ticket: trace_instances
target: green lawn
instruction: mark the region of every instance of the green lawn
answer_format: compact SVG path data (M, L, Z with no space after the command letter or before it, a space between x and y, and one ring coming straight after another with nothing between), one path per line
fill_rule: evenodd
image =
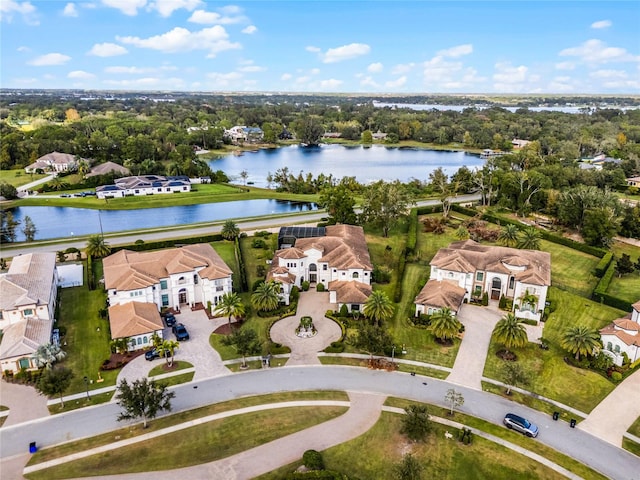
M149 371L148 376L151 377L181 370L191 368L193 367L193 364L185 361L173 361L173 368L169 369L166 368L168 364L166 362L156 366Z
M636 420L628 430L628 432L636 436L640 437L640 418L639 416Z
M237 292L241 291L241 287L240 268L235 256L235 249L234 242L223 240L218 242L214 242L211 244L215 250L226 264L233 272L233 290Z
M30 174L25 172L24 169L15 169L13 170L0 170L0 182L5 182L16 187L18 187L29 183L38 180L47 176L46 174Z
M590 297L592 291L597 283L598 279L593 272L600 259L599 258L562 245L543 240L541 240L541 250L551 253L551 260L552 270L551 275L552 285L559 287L572 293L586 297Z

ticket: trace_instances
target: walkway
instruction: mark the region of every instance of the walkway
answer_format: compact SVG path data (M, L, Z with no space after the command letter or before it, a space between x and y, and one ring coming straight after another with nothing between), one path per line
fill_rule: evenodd
M341 328L337 323L325 317L326 310L332 310L334 306L329 303L329 292L322 292L309 291L301 292L298 305L297 315L277 321L271 329L270 335L273 341L291 347L291 354L287 362L287 366L302 365L321 365L317 353L323 350L334 341L338 341L341 336ZM298 337L295 332L302 316L310 316L313 320L317 333L314 337L304 338Z
M629 428L640 415L640 371L636 371L615 388L609 395L592 410L585 420L578 424L578 428L617 446L621 446L623 437Z
M37 180L36 180L20 186L16 188L18 192L25 192L32 189L34 187L47 182L51 180L56 177L56 174L52 174Z
M49 416L49 411L47 407L47 397L38 394L35 388L18 384L7 383L4 380L0 382L0 404L9 408L9 414L3 426L6 427L18 424L39 418Z
M478 390L482 390L481 382L492 333L496 324L501 317L501 312L491 307L483 307L467 304L463 304L458 314L459 319L465 328L462 341L451 373L447 378L448 382L454 383Z

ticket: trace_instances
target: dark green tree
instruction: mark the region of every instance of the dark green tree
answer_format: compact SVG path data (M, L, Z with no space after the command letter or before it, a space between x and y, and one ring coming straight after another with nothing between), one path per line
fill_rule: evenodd
M36 390L43 395L50 396L59 395L62 407L64 408L63 394L68 388L74 375L70 368L63 367L58 367L50 369L45 369L35 385Z
M586 243L590 245L602 247L609 247L613 239L617 232L618 226L618 219L614 210L606 207L587 210L584 215L584 220L582 228L582 234Z
M301 143L310 146L317 146L319 143L325 130L320 119L310 115L306 115L296 121L295 126L296 137Z
M405 415L402 419L402 426L400 432L405 435L411 440L415 442L423 442L432 429L432 426L429 414L426 406L413 404L405 407Z
M386 294L386 293L380 290L372 291L364 306L363 313L377 325L380 326L384 322L392 318L394 311L394 307L393 303Z
M267 282L264 282L257 286L251 297L251 303L257 310L266 312L276 310L280 303L280 295L281 287L279 283L271 281Z
M635 270L634 265L629 255L625 253L623 253L620 258L616 261L616 265L615 269L618 277L622 277L624 275L631 273Z
M519 229L516 225L512 224L506 224L502 229L499 234L498 239L503 245L510 247L514 247L517 245L519 238Z
M510 349L524 347L528 341L526 330L514 314L508 313L498 321L494 329L493 334L498 342L504 345L506 352L508 353Z
M453 339L458 335L461 325L457 318L453 315L450 308L445 307L435 312L431 317L430 329L436 338L443 340Z
M591 355L596 348L600 346L600 336L598 332L584 325L576 325L566 329L562 335L561 340L561 346L571 353L575 354L575 359L579 361L580 355Z
M353 225L357 223L357 217L354 210L355 204L355 200L351 189L342 183L335 186L329 187L322 190L318 204L321 207L326 209L329 216L329 224L348 224Z
M20 221L15 219L11 211L4 212L4 209L0 209L0 235L2 242L14 242L16 238L16 228L20 225Z
M541 236L539 231L533 226L529 226L521 230L518 240L517 247L520 249L535 250L539 250L540 246Z
M364 130L361 135L361 143L365 144L366 145L371 144L373 143L373 139L372 132L369 130Z
M516 362L504 361L501 367L500 372L503 383L507 385L507 389L506 394L510 396L512 387L517 387L521 385L527 385L529 382L529 377L520 363Z
M171 411L171 399L175 398L175 393L168 391L166 385L162 384L158 384L152 380L150 381L146 378L133 381L130 385L125 378L119 383L116 399L119 406L123 409L117 419L118 421L142 418L143 422L143 428L147 428L147 423L149 419L153 419L161 411Z
M255 331L249 328L241 328L233 331L230 335L226 336L221 340L224 345L235 347L237 353L242 356L242 367L246 369L246 356L259 354L261 351L261 344Z
M95 258L101 258L106 256L110 253L111 249L107 243L102 235L97 234L91 236L88 240L85 248L86 254L91 256Z
M370 185L365 189L362 210L362 218L364 222L379 225L382 229L384 237L388 237L389 231L392 227L399 219L408 215L409 211L409 205L414 203L412 198L405 188L399 181L387 182L381 180Z
M393 345L393 339L390 335L387 330L380 326L364 323L359 326L357 335L354 341L356 347L370 354L370 359L373 360L373 355L378 354L383 354L391 350Z
M419 461L411 454L407 454L402 457L402 461L395 465L394 466L393 472L395 480L421 480L423 468Z
M221 235L224 239L229 240L235 240L240 234L240 230L236 223L232 220L227 220L224 224L221 231Z
M22 230L23 233L27 242L32 242L35 238L35 234L37 233L37 229L35 225L30 216L25 216L24 220L24 224Z
M0 184L0 196L3 197L7 200L13 200L18 198L18 192L15 186L9 184L3 181Z
M215 310L216 314L228 316L228 324L231 328L231 317L239 317L245 314L245 307L239 295L234 292L226 292L220 299Z

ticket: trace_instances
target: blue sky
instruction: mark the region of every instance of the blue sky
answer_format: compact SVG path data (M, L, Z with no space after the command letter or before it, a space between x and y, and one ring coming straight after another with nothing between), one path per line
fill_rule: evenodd
M119 90L242 91L402 93L473 93L640 94L640 1L572 1L568 2L478 1L350 1L242 1L231 3L196 0L136 0L40 1L0 0L0 86L6 88L73 88Z

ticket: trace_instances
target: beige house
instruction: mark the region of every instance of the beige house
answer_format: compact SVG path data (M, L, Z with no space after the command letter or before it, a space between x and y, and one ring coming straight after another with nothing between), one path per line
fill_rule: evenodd
M446 280L429 280L421 290L414 300L416 306L415 315L417 317L422 314L430 315L445 308L449 308L454 316L457 316L458 311L463 302L467 291L456 283Z
M42 170L44 172L55 172L57 173L71 171L75 170L78 166L78 162L75 155L57 152L52 152L37 159L34 163L24 168L27 173L34 173L38 170Z
M87 178L90 177L112 173L119 175L129 175L130 173L129 169L121 165L111 161L107 161L91 168L91 170L86 176Z
M128 340L129 346L129 350L136 350L146 348L151 346L153 333L163 339L163 330L164 326L158 310L155 304L149 303L145 303L133 301L126 303L112 306L108 309L111 332L111 338L115 340L123 338Z
M440 249L430 263L431 267L430 279L452 282L465 290L464 298L468 301L473 297L481 297L485 292L493 300L499 300L502 295L513 300L514 313L517 317L539 321L544 310L548 288L551 284L551 258L548 252L515 249L507 247L482 245L472 240L451 243L449 247ZM532 303L525 302L528 298Z
M612 358L615 364L619 366L623 364L623 354L624 352L632 363L640 358L640 300L632 305L632 312L624 317L614 320L612 323L600 330L601 339L603 344L603 351Z
M626 181L628 186L632 187L636 187L640 188L640 176L636 176L636 177L627 178Z
M36 365L32 358L38 347L51 342L51 335L57 298L58 274L56 268L56 254L52 253L31 253L14 257L7 273L0 275L0 328L3 333L0 349L0 362L2 371L18 372L22 369L37 369Z
M345 304L350 311L359 310L371 293L371 280L373 269L362 227L349 225L335 225L320 229L306 229L296 227L296 232L286 241L294 243L277 250L271 263L271 268L267 275L267 281L274 280L282 285L282 301L289 305L289 295L294 285L300 288L303 281L309 281L312 285L322 283L330 295L330 302L336 304L338 310ZM310 231L319 236L306 236Z

